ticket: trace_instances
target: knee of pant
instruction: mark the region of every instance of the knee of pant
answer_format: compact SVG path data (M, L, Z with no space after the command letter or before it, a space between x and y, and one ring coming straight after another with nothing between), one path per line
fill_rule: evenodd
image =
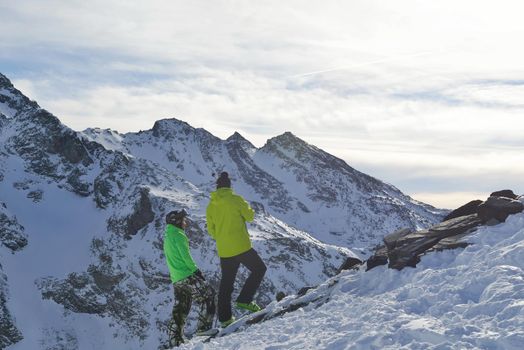
M177 312L185 314L188 314L191 307L192 300L191 299L186 297L187 298L182 298L177 301L174 307L174 309Z
M262 264L260 268L260 274L263 275L265 274L267 270L267 266L264 264Z

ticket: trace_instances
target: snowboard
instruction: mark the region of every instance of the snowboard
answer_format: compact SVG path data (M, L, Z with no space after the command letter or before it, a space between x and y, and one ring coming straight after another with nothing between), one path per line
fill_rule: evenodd
M197 332L194 334L193 338L198 337L207 337L216 335L221 329L221 328L214 327L205 331Z
M248 323L248 321L253 319L257 317L262 317L266 315L268 311L263 310L253 313L248 312L236 320L225 328L218 328L218 332L214 334L209 335L209 336L201 342L205 343L211 341L211 339L228 335L235 332Z

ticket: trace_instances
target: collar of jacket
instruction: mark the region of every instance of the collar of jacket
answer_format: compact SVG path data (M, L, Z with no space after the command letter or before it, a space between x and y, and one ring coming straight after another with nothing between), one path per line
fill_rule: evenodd
M220 196L228 195L233 193L233 189L232 188L224 187L222 188L220 188L213 192L211 192L211 198L222 197Z
M185 231L182 229L172 224L167 224L167 228L168 232L177 231L185 234Z

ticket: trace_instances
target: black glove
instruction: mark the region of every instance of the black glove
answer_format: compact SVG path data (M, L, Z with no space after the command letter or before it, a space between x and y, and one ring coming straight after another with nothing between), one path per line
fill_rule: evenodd
M198 268L194 273L193 275L200 279L205 281L205 278L201 271Z

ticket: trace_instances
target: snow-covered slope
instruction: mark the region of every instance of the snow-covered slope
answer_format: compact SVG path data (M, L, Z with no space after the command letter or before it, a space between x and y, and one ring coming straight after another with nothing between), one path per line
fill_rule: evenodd
M428 253L415 268L407 268L400 271L382 266L366 272L362 269L357 271L346 271L328 280L316 289L297 299L291 296L278 303L268 305L269 312L275 314L291 303L303 302L309 304L295 311L251 326L242 331L203 344L197 341L184 345L181 349L402 349L492 349L519 350L524 348L524 213L509 216L505 223L489 227L483 226L467 239L472 244L465 248Z

